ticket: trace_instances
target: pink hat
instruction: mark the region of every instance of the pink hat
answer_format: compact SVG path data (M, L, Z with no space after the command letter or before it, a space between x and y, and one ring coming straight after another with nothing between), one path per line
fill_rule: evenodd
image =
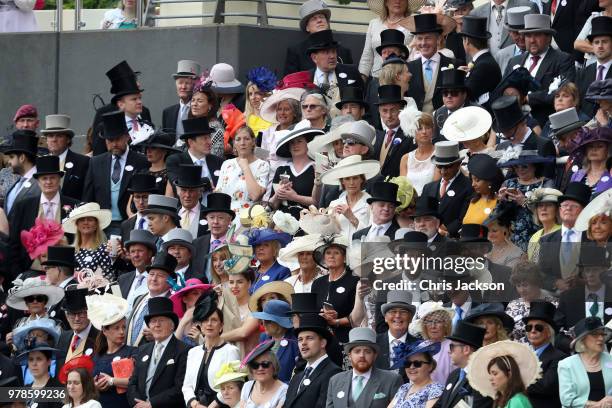
M36 259L39 255L46 253L49 247L58 244L64 236L64 232L61 225L52 220L42 220L36 217L35 224L29 231L20 231L20 236L22 244L32 260Z
M17 122L20 118L27 117L32 117L36 118L38 117L38 113L36 107L30 104L25 104L27 105L22 105L16 112L14 117L13 122Z
M185 286L171 295L170 298L173 304L173 311L178 315L179 319L182 318L185 312L184 307L182 303L182 297L188 292L192 290L199 289L206 291L213 288L216 285L207 284L203 284L201 280L196 278L192 278L185 281Z

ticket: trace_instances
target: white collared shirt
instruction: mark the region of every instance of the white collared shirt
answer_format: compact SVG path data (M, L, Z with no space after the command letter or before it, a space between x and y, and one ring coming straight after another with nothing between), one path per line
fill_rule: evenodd
M467 297L469 298L460 306L457 305L453 303L452 306L453 310L457 311L456 310L457 306L458 307L463 310L462 319L464 319L466 315L469 311L470 311L472 303L471 297Z
M51 219L55 219L58 210L60 206L60 195L59 190L51 200L47 199L44 194L41 193L40 198L40 204L42 207L43 213L43 217L45 216L49 203L53 203L53 209L52 207L53 212L52 217Z
M138 212L136 216L135 224L135 228L133 229L137 229L148 230L148 221L146 216L142 215ZM143 228L139 228L140 221L141 219L144 220L142 227Z
M121 167L120 176L120 181L122 179L127 160L127 156L129 152L129 145L121 156L119 156L119 162ZM111 176L114 167L115 161L115 155L111 155Z
M57 286L63 289L67 288L66 287L73 278L72 276L71 276L67 278L59 284Z
M184 281L185 275L185 273L188 268L189 268L189 264L181 268L175 270L176 275L182 277Z
M60 162L60 168L63 162L65 166L65 162L67 155L67 153L69 149L67 148L59 155L58 155ZM63 168L60 169L63 170Z
M372 369L370 368L371 369L364 373L357 373L353 368L352 384L351 389L355 388L357 382L356 377L360 376L364 378L362 385L363 386L362 390L365 389L365 388L370 377L371 377Z
M191 151L187 150L189 151L187 151L192 161L195 165L198 165L198 161L201 161L202 165L202 172L201 177L205 177L208 178L212 180L212 178L206 162L206 155L201 158L199 158L193 155Z
M450 180L449 181L446 187L446 193L448 193L448 191L452 184L459 175L460 173L460 171L458 171L456 175ZM441 197L443 183L443 179L440 179L440 182L439 193Z
M179 215L182 220L185 215L189 212L189 219L190 223L189 224L188 229L194 239L197 238L198 231L199 227L199 223L200 219L199 218L201 209L199 203L190 210L183 207L179 210Z
M312 368L311 375L317 367L328 357L327 354L324 354L312 363L308 363L305 368Z
M135 275L126 299L128 302L128 311L127 315L130 314L133 307L134 300L138 297L148 292L147 281L148 273L145 269L142 273L135 269ZM137 287L138 281L142 275L142 280L141 284Z
M389 228L391 225L392 221L390 221L386 223L381 225L380 226L374 223L372 223L369 231L367 235L368 238L373 238L377 236L383 236ZM379 231L377 235L375 232L379 226L380 228L380 233Z
M567 242L580 243L581 239L582 233L574 228L569 228L563 225L562 224L561 231L561 238L562 242ZM572 236L570 237L570 241L565 241L566 233L569 229L571 229L573 232Z
M79 337L79 342L77 346L81 344L81 342L86 341L87 338L91 329L92 325L90 322L89 325L82 331L78 333L77 333L73 331L72 337L73 339L75 334L76 335Z
M315 73L314 77L317 85L320 85L324 83L324 80L327 75L327 84L329 85L333 85L336 81L335 73L334 71L328 72L324 72L317 67L315 71Z
M37 171L37 170L36 166L33 166L32 168L23 175L23 178L32 181L30 180L34 177L33 176Z
M162 346L159 355L160 359L163 354L171 339L174 335L175 334L172 334L169 336L164 340L160 342L155 341L155 345L153 348L153 352L155 351L155 347L159 344Z
M423 57L425 56L421 56L421 60L423 73L425 72L425 65L428 60L431 61L430 66L430 67L432 71L432 79L433 77L433 73L437 71L441 59L440 55L437 51L436 53L429 58L430 59Z
M542 53L538 54L540 57L537 64L534 69L530 72L531 76L535 78L540 67L550 48L548 48ZM529 54L525 61L525 62L523 66L528 70L529 70L532 64L532 59L533 55Z
M479 50L472 58L472 62L474 62L475 63L478 58L482 55L490 51L489 50L488 48L484 48L486 49Z

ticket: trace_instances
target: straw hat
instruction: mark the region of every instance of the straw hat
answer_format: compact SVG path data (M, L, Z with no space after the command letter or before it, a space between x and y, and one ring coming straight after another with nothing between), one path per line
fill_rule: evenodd
M27 297L35 295L43 295L47 297L46 307L49 308L59 303L64 298L64 290L58 286L54 286L39 277L32 277L24 280L16 279L13 282L14 287L9 290L6 302L7 305L15 309L27 311L28 309L24 299Z
M253 312L258 312L258 302L260 298L267 294L272 293L276 293L282 295L285 300L291 304L291 296L294 292L294 289L292 285L286 282L282 281L272 281L263 285L252 294L249 300L249 309Z
M279 255L279 261L287 263L297 262L297 255L301 252L314 252L317 244L320 240L320 234L311 234L303 236L294 238L286 247L281 249Z
M90 202L75 208L70 213L67 219L63 221L62 225L65 232L75 234L77 230L76 225L76 221L82 218L89 217L95 217L98 221L98 228L102 230L110 225L112 218L111 210L101 209L99 204L96 202Z
M575 224L575 229L579 231L587 231L588 229L590 219L597 215L604 214L608 215L610 217L612 213L612 189L609 189L597 195L580 213Z
M447 313L451 322L453 318L455 313L452 309L443 307L441 302L428 301L421 304L418 308L417 313L415 317L409 326L409 332L413 335L415 335L423 333L423 320L429 315L435 312L441 311Z
M505 356L511 356L516 362L520 370L520 374L523 382L526 388L537 381L542 376L541 364L535 352L528 344L516 342L508 340L504 340L483 347L479 349L471 355L466 369L468 381L471 387L480 392L483 396L495 398L496 392L490 382L488 370L486 368L491 360L496 357Z
M129 305L127 299L107 293L101 295L92 295L85 298L87 304L88 316L92 324L97 329L101 331L103 327L111 325L125 318L127 314Z
M340 185L340 179L357 175L364 175L366 179L370 179L377 175L380 171L380 162L376 160L362 160L361 155L353 155L343 159L334 167L324 172L321 177L322 184L335 185Z
M261 118L271 123L277 123L276 116L276 110L278 103L284 100L289 99L293 99L299 102L302 95L306 90L302 88L288 88L280 90L275 90L270 97L267 98L262 104L260 110L260 114Z
M468 106L460 109L452 113L445 122L441 132L448 141L460 142L473 140L483 136L491 127L492 123L492 117L485 109L475 106Z
M219 391L222 384L233 381L237 381L244 382L248 376L248 373L242 368L239 360L235 360L227 363L222 364L220 368L215 375L215 378L212 389L216 391Z

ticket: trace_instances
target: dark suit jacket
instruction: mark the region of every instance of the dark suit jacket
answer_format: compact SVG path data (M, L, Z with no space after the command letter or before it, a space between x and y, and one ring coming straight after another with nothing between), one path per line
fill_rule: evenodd
M439 212L442 224L446 226L451 237L458 237L458 232L461 227L463 218L469 205L469 200L473 193L470 181L463 174L459 173L455 180L448 186L447 191L452 190L456 194L451 197L447 192L441 200L439 192L441 180L428 183L424 186L421 197L432 197L439 201Z
M579 321L586 317L586 309L585 288L584 284L581 284L562 293L559 299L559 303L555 317L556 323L561 327L568 329L574 326ZM612 284L606 282L604 305L604 311L612 306ZM604 325L612 318L612 316L604 312Z
M39 185L36 179L33 178L29 180L29 188L24 181L21 191L17 195L14 201L10 213L7 209L7 199L10 193L18 182L20 180L16 180L7 191L4 200L3 208L8 218L10 219L10 215L12 214L16 204L20 201L27 198L35 197L39 197L41 192Z
M492 55L488 51L478 57L473 67L465 79L465 84L469 90L472 98L477 101L481 95L492 92L497 86L501 80L501 71L499 66ZM493 102L489 100L488 103Z
M96 156L107 152L106 145L104 139L98 136L103 130L102 123L102 114L112 112L118 110L117 106L114 104L107 104L96 111L93 123L91 128L93 133L92 144L93 155ZM143 105L143 109L140 117L145 121L152 123L152 121L149 109Z
M311 58L307 54L307 50L309 46L309 41L307 37L305 40L295 45L288 47L284 67L284 75L286 75L301 71L309 70L315 67L315 65ZM338 62L344 64L353 64L353 62L351 50L339 44L337 51L338 53Z
M68 150L65 161L63 184L61 192L64 195L75 199L81 201L83 194L85 178L89 167L90 157L76 153L71 150ZM65 165L69 163L72 163L72 168Z
M23 380L22 371L20 366L16 365L14 361L8 357L0 353L0 371L2 374L2 380L7 379L11 377L16 377L15 381L11 384L14 386L23 386ZM3 386L8 386L7 384Z
M56 348L60 351L57 352L57 361L56 366L61 367L64 365L66 357L74 335L74 330L64 330L61 334ZM92 326L90 330L88 336L85 341L85 345L83 349L84 354L89 348L93 351L95 344L95 340L99 332L96 328Z
M528 138L527 138L523 144L523 150L536 150L542 156L556 156L556 149L552 140L552 139L539 136L532 131ZM556 167L555 162L551 163L547 163L543 165L544 170L543 175L548 178L555 179ZM512 144L508 140L498 144L495 150L504 150Z
M538 91L531 92L528 97L532 115L539 123L543 127L547 121L550 114L554 113L553 103L554 101L554 93L548 94L549 85L553 82L554 78L560 75L572 82L575 80L575 65L572 56L561 51L556 50L550 47L540 65L536 74L535 79L540 83L540 87ZM523 66L530 55L527 51L522 54L514 57L509 62L506 68L505 74L509 73L515 65Z
M324 408L326 404L326 393L330 378L334 375L343 371L327 357L316 368L309 376L310 384L299 387L302 382L304 371L294 374L289 383L289 387L287 391L287 397L284 404L284 408L300 408L304 407L313 408Z
M434 406L434 408L453 408L462 398L462 392L468 392L464 395L473 395L473 408L493 408L493 400L483 396L471 387L467 380L467 375L459 384L460 373L460 369L456 369L449 374L443 393Z
M208 259L210 246L211 236L210 232L196 238L193 242L195 253L192 257L191 265L194 270L201 271L205 275Z
M410 86L407 93L407 96L412 97L415 101L419 110L422 110L425 96L425 91L423 73L423 64L421 58L416 59L416 60L409 62L408 67L412 77L410 81ZM446 67L450 64L456 64L455 60L440 54L440 62L437 66L438 73L435 86L436 86L432 100L434 110L443 105L441 89L437 88L441 85L442 79L440 68Z
M386 236L390 237L391 241L395 239L395 232L399 229L399 225L395 219L396 218L394 218L391 223L391 224L385 233ZM363 237L367 236L371 227L372 226L370 226L357 231L353 234L352 240L359 240Z
M381 369L385 370L389 370L391 366L390 361L389 337L388 332L384 332L377 335L376 343L377 343L379 347L379 351L376 358L375 363L375 367ZM407 333L406 342L408 344L418 340L409 333Z
M596 80L597 68L597 63L588 65L586 68L577 71L576 78L576 82L580 95L580 110L591 118L593 117L597 109L597 105L584 99L589 86ZM606 75L606 79L612 78L612 70L609 69Z
M538 262L544 281L544 289L555 291L553 287L556 280L561 279L560 253L561 249L562 234L562 230L560 229L552 233L544 235L540 239L540 250ZM581 242L587 242L588 240L585 231L582 234Z
M180 108L180 104L175 104L165 108L162 113L162 129L171 129L174 131L176 130L178 115Z
M400 138L401 142L396 144L392 141L383 164L382 163L380 175L384 176L397 177L400 173L400 166L402 157L407 153L415 149L416 147L412 137L406 137L400 127L393 137L393 140ZM382 148L386 135L385 131L381 130L377 130L374 148L376 160L379 160Z
M557 371L557 366L559 361L569 356L558 350L550 343L549 346L544 350L539 358L542 364L543 376L536 382L527 388L527 395L531 403L534 408L538 408L561 407L558 389L559 389L559 381Z
M339 87L341 88L349 86L359 87L363 90L365 85L362 77L355 65L347 64L337 64L335 71L338 88ZM311 75L311 81L315 82L314 81L314 76L316 69L314 67L308 70ZM354 80L355 82L348 83L349 80Z
M182 386L185 374L188 349L187 345L177 339L173 335L163 352L150 385L148 400L154 408L172 408L183 404ZM132 407L136 404L135 399L147 401L146 392L146 380L148 368L153 359L152 353L156 343L152 342L139 347L135 359L134 370L129 380L127 394L128 402ZM144 356L148 358L143 361Z
M83 201L88 202L97 202L104 209L111 209L111 188L110 184L112 155L108 152L92 158L91 165L87 173L83 197ZM140 171L148 169L149 164L146 158L133 150L129 150L121 181L119 194L118 205L122 219L127 219L126 207L130 195L127 190L131 179L134 174ZM126 170L128 166L133 166L131 171Z
M171 182L175 182L178 177L179 164L188 164L193 165L194 163L191 159L190 155L186 152L174 154L168 157L166 161L166 165L168 170L168 177ZM223 159L211 154L206 156L206 163L212 178L213 185L216 185L218 180L218 170L220 170L223 160Z
M135 228L137 216L135 215L134 215L121 223L121 230L122 242L124 243L129 240L129 236L131 231Z
M132 272L125 273L120 275L117 280L121 292L122 298L127 299L129 292L135 277L136 273L135 271L130 271Z
M582 62L583 54L574 49L574 42L591 13L598 10L598 0L566 0L564 1L558 1L555 15L551 27L557 31L553 37L560 50L574 56L576 61ZM544 14L551 15L552 0L547 2L542 2Z

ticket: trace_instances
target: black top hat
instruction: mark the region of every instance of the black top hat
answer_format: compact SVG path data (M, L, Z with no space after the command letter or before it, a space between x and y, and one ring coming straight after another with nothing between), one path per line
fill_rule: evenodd
M177 186L183 188L196 188L203 187L206 183L206 179L201 177L202 170L202 166L197 165L181 164L179 167L177 180L173 183Z
M586 38L591 42L594 37L599 36L612 36L612 17L606 16L600 16L592 18L591 22L592 27L591 32Z
M148 314L144 316L145 323L148 325L151 318L161 316L170 318L173 322L175 327L178 326L178 316L174 313L173 308L173 302L169 298L163 297L153 297L148 300Z
M565 191L563 195L559 197L558 202L560 206L563 201L572 200L578 202L584 207L589 203L592 192L590 187L580 182L570 182L567 186Z
M60 161L59 156L44 156L38 158L36 164L36 173L32 176L35 178L45 175L58 174L61 178L64 174L64 172L60 170Z
M235 212L231 208L231 198L228 194L222 193L210 193L207 197L207 205L201 212L201 214L205 215L212 212L223 212L229 214L232 218L235 218Z
M495 117L495 124L494 126L496 131L502 132L513 128L526 118L530 114L523 111L516 96L501 96L492 103L491 107Z
M462 31L457 34L464 36L471 37L481 39L487 39L491 38L491 33L487 31L487 18L468 15L463 17L463 22Z
M209 127L208 119L204 117L199 118L187 119L182 121L183 125L184 133L180 137L182 140L203 135L208 135L214 133L216 129Z
M394 252L401 252L408 250L415 250L420 251L423 253L429 253L430 251L428 247L428 239L427 235L421 232L415 231L410 231L405 233L402 239L395 240L388 244L389 248Z
M469 323L474 323L479 317L488 316L492 316L496 317L500 319L504 328L508 331L512 330L514 326L514 319L506 313L503 304L499 303L483 303L471 309L466 316L464 320Z
M442 33L443 31L442 26L437 24L437 19L436 14L426 13L428 14L420 14L414 15L414 29L411 33L415 35L418 34L435 32L436 33Z
M480 242L487 243L491 243L488 239L488 228L480 224L463 224L460 233L460 237L459 241L465 243L476 243Z
M363 92L360 87L352 86L348 86L340 88L340 101L335 104L336 108L341 109L345 103L356 103L368 110L369 106L364 100Z
M35 131L28 130L16 130L11 134L10 139L12 139L12 143L9 145L3 146L3 151L5 154L16 153L24 153L32 158L36 158L38 150L38 138Z
M125 60L124 60L119 63L109 70L105 74L111 82L119 78L126 77L136 77L136 74ZM114 94L119 91L111 86L110 92Z
M74 268L75 264L75 248L72 246L49 246L47 260L41 264L47 266L65 266L70 268Z
M383 85L378 87L378 100L375 105L379 105L393 103L399 103L405 106L407 102L403 99L401 91L401 87L397 85Z
M156 242L156 238L150 231L146 230L131 230L129 235L129 239L123 244L127 251L132 244L141 244L146 246L151 249L154 253L157 252Z
M465 84L465 80L466 72L462 70L451 68L444 68L444 66L441 70L441 74L442 78L440 86L437 88L442 89L468 89Z
M80 289L78 288L67 288L65 291L64 299L62 303L62 309L71 312L77 312L87 310L86 296L89 294L89 290L85 288Z
M554 304L544 301L535 301L530 303L530 310L528 315L522 318L522 320L526 325L529 320L541 320L549 324L555 330L557 330L557 326L554 321L554 317L556 312L556 308Z
M499 177L503 177L500 172L499 168L497 166L497 160L493 158L487 154L475 154L469 158L468 165L468 170L471 176L473 175L482 180L492 181Z
M122 61L114 67L107 71L106 75L109 79L111 83L111 88L110 93L114 95L111 103L113 103L122 96L132 94L136 94L144 91L138 87L136 74L127 63L126 61Z
M132 176L128 190L128 192L133 193L153 193L157 192L155 177L151 174L147 173L137 173Z
M448 339L471 346L477 349L481 347L483 342L486 329L464 321L465 320L458 320L454 328L451 335L446 337Z
M386 47L391 47L391 46L399 48L404 55L407 56L409 55L409 51L405 44L405 37L404 33L398 30L394 29L387 29L380 32L381 41L381 45L376 48L376 52L380 55L382 54L382 50Z
M294 314L304 314L319 313L320 308L317 307L317 295L314 293L294 293L290 295L292 299L291 306L292 304L291 313Z
M177 259L173 256L165 252L158 252L155 257L151 265L147 266L147 273L152 269L160 269L166 271L170 276L172 278L176 280L177 276L175 271L177 264Z
M103 132L100 136L105 139L111 140L116 139L124 135L129 134L125 118L125 113L121 111L114 111L102 115L103 125Z
M300 320L299 327L293 330L296 336L297 337L301 331L312 331L320 335L326 339L330 340L332 336L325 319L317 314L313 313L308 313L300 316Z
M142 144L145 148L148 147L164 149L170 151L179 151L181 150L173 147L176 141L176 136L175 132L171 129L158 129Z
M529 92L538 90L540 86L539 82L533 78L527 69L523 67L518 67L504 76L499 84L492 92L493 100L496 100L503 95L505 89L510 88L515 88L523 95L527 95Z
M610 259L607 252L606 247L601 247L595 244L588 243L590 244L585 244L581 245L579 261L577 266L582 267L600 267L605 270L610 267Z
M338 42L334 40L332 30L322 30L322 31L311 33L308 38L308 43L307 54L309 55L314 52L328 49L337 48L339 44Z
M402 204L397 200L398 185L394 183L388 182L375 182L372 188L372 196L366 200L368 204L378 201L387 202L397 205Z
M437 218L440 218L438 211L439 205L438 201L435 197L427 196L420 196L416 203L416 209L414 217L433 216Z

